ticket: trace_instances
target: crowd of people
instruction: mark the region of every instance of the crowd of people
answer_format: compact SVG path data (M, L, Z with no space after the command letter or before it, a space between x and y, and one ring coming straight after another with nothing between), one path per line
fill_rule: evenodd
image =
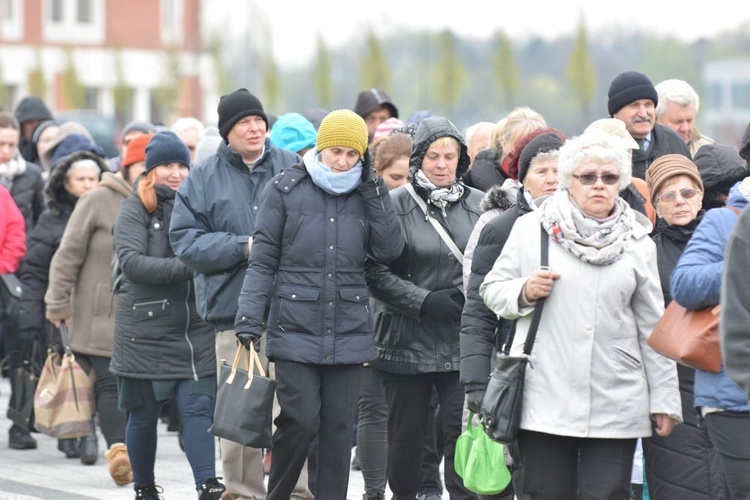
M122 129L120 155L108 159L80 123L58 121L39 97L25 97L12 112L0 112L0 273L16 275L23 291L17 304L0 304L2 371L11 381L9 448L36 449L33 407L34 384L48 349L61 348L60 328L68 326L72 352L95 383L90 435L57 440L62 455L91 465L100 459L99 434L114 484L133 487L136 499L163 499L154 469L160 420L177 430L199 500L347 498L350 467L362 470L365 500L437 500L447 492L451 499L737 499L750 493L750 368L740 352L748 347L750 300L739 269L746 269L750 236L745 207L750 197L750 131L739 150L701 135L694 124L700 98L686 81L670 79L656 85L644 74L628 70L615 76L608 89L607 116L567 135L530 107L519 106L494 122L478 122L460 130L449 118L419 109L403 120L393 99L380 88L360 91L351 110L312 110L273 116L249 90L240 88L219 98L216 127L186 116L168 126L133 120ZM456 444L470 413L480 413L497 352L521 353L540 298L545 303L526 375L519 438L505 449L512 482L493 495L470 492L453 466ZM263 366L277 382L272 448L263 450L220 438L221 470L216 470L213 422L220 360L233 358L238 346L258 351ZM677 364L648 346L650 334L672 300L692 311L722 304L722 346L728 366L716 374Z

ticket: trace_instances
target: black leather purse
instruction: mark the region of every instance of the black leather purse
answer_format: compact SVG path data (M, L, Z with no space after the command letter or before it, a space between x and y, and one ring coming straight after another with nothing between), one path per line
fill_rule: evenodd
M520 425L525 381L525 372L536 336L544 304L546 299L541 298L537 301L525 343L522 356L513 357L509 355L516 329L514 325L502 350L497 354L496 367L490 377L482 403L479 415L486 433L490 438L503 444L510 445L515 442ZM541 231L541 266L548 266L548 235L542 226Z

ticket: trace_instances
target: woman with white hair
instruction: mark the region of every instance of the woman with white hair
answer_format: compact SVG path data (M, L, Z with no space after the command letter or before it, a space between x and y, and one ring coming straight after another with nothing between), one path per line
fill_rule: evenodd
M558 165L560 189L544 201L538 209L518 219L496 263L479 290L488 307L505 319L518 319L511 355L521 355L537 300L547 298L526 376L518 445L521 463L520 496L537 499L604 498L629 498L630 475L637 438L650 436L652 431L665 436L682 417L675 364L648 347L647 340L664 310L654 244L649 235L652 225L617 195L630 181L632 168L627 154L608 134L593 130L566 142L560 150ZM549 268L540 267L542 229L548 234Z

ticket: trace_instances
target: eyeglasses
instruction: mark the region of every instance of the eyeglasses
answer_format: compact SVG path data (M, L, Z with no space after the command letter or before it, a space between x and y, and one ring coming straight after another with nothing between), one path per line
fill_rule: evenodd
M600 175L595 174L591 173L576 175L574 174L571 176L579 180L582 185L594 185L599 178L606 185L613 185L618 183L620 179L620 175L617 174L607 173Z
M690 199L694 197L701 192L695 189L685 188L677 192L673 191L666 192L661 195L657 197L657 201L675 202L678 194L685 200Z

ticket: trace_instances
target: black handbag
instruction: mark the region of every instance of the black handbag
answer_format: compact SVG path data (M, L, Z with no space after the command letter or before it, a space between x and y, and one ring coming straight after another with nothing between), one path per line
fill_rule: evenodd
M546 299L541 298L536 301L535 308L525 343L522 356L513 357L509 355L510 350L515 334L515 323L502 350L497 356L496 367L490 377L480 410L479 416L487 435L492 439L508 446L515 442L520 425L525 381L525 372L535 340L544 304ZM548 266L548 235L542 226L541 231L541 266Z
M20 281L16 275L12 273L0 274L0 321L9 328L17 327L22 289Z
M243 445L255 448L272 448L272 407L277 382L266 377L254 348L249 351L239 344L231 367L224 361L220 369L213 424L208 431L215 436L233 441ZM238 364L244 352L246 370L239 369ZM253 373L257 366L258 374Z

